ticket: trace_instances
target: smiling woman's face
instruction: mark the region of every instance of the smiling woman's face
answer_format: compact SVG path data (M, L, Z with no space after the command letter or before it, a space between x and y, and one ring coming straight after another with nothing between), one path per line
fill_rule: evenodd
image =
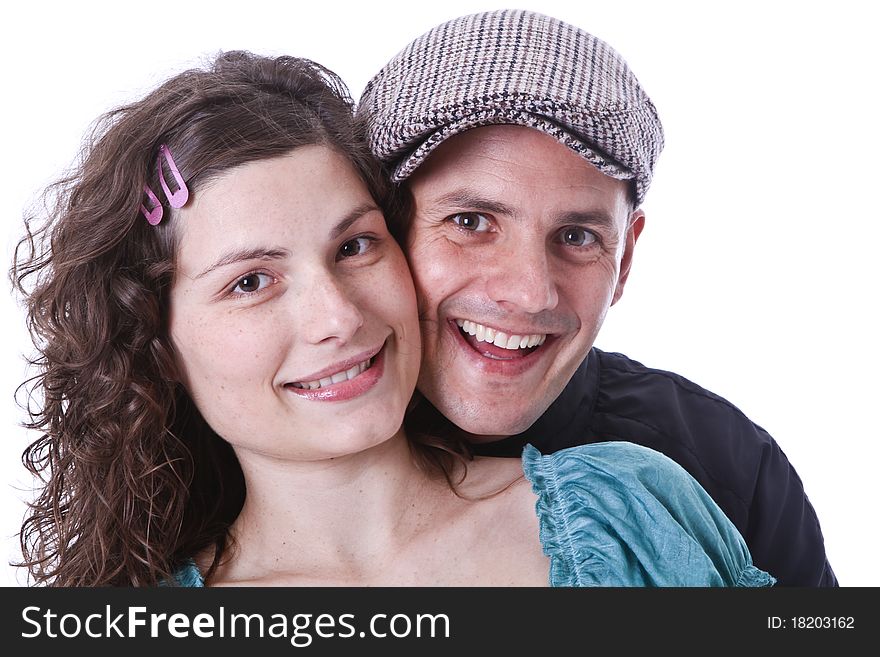
M242 455L243 450L283 459L314 460L356 452L384 441L397 432L417 378L420 355L419 333L413 284L402 252L387 230L383 216L361 179L344 157L324 146L307 146L283 156L246 164L218 176L195 194L192 202L174 215L178 237L177 272L171 294L170 332L187 390L207 422Z

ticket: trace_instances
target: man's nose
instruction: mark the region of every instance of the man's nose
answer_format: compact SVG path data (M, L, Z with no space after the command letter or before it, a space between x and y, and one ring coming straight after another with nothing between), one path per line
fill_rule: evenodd
M363 314L344 283L331 275L321 275L308 282L308 288L294 305L292 311L299 319L300 330L309 343L316 344L329 340L336 340L342 343L347 343L364 323Z
M487 291L491 298L501 306L514 306L522 311L533 314L546 310L555 308L558 303L558 292L545 244L510 243L505 249L493 254L493 263L486 263L489 274L487 282Z

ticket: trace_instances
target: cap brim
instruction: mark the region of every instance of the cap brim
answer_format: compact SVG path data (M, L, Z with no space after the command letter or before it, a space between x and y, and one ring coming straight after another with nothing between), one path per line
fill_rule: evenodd
M505 125L520 125L538 130L552 137L575 152L605 175L620 180L629 180L635 178L634 173L559 124L543 116L521 110L492 108L464 116L460 120L444 125L430 133L423 140L410 154L403 157L391 173L391 177L394 182L402 182L411 176L440 144L451 137L477 127L500 124Z

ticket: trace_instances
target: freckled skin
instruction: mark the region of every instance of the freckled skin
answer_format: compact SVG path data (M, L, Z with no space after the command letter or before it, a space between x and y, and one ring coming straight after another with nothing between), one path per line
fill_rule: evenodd
M621 297L630 267L634 246L644 224L644 213L629 209L625 182L609 178L551 137L528 127L499 125L473 129L444 141L408 181L416 206L405 244L416 287L422 329L423 355L418 388L445 415L477 440L490 440L524 431L542 414L562 390L591 347L609 307ZM548 333L548 339L531 357L533 364L514 374L501 372L457 337L454 319L467 319L511 333ZM571 244L570 235L587 235L586 244Z
M179 235L177 274L171 293L170 333L185 376L184 384L207 422L234 448L244 468L251 458L317 460L356 452L386 440L398 431L417 377L420 355L414 290L403 253L387 231L384 218L350 164L333 150L318 146L301 147L284 156L250 163L229 171L196 192L193 201L174 215ZM379 346L385 345L384 376L362 396L344 402L315 402L296 396L285 386ZM265 253L211 269L224 254L258 249ZM358 208L367 209L338 236L331 235L332 228Z

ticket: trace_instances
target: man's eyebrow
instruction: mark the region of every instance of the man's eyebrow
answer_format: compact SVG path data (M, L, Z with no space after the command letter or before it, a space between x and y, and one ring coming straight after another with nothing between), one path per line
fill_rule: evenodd
M376 204L371 202L365 202L352 210L339 221L330 231L330 239L336 239L346 231L353 224L362 217L372 211L380 211Z
M217 269L234 263L257 259L264 260L276 260L286 258L290 256L290 252L284 249L261 247L256 247L252 248L244 248L231 251L223 255L211 265L193 278L193 280L199 279Z
M495 200L487 198L473 191L466 189L460 189L445 194L434 201L435 205L459 208L465 208L475 211L490 212L495 214L508 215L513 215L514 213L511 207Z
M471 190L465 189L459 189L439 197L433 204L442 207L466 208L475 211L487 212L514 217L516 213L512 207L501 202L487 198ZM615 224L614 217L608 212L600 210L565 212L556 217L555 223L560 226L572 224L605 228L613 228Z
M560 226L568 225L572 224L577 225L598 227L608 229L612 229L616 227L616 223L614 218L610 213L600 210L592 211L575 211L562 213L556 217L554 223Z

